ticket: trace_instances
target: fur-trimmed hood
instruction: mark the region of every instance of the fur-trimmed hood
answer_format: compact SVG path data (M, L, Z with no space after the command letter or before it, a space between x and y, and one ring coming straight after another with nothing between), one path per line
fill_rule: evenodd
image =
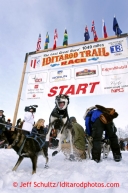
M103 106L99 105L95 105L98 110L99 108L100 112L101 110L103 114L100 115L100 120L105 124L109 123L109 122L113 121L113 119L118 117L118 113L116 112L114 108L107 108Z
M118 114L114 108L107 108L103 106L99 105L94 105L96 106L93 106L87 109L83 117L85 121L87 115L89 111L98 109L99 110L103 113L100 115L100 120L105 124L106 124L112 121L113 119L118 117Z

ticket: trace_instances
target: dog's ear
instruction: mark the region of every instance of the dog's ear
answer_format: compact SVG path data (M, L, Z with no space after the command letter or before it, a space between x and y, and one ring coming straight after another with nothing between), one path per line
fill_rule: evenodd
M59 99L61 95L57 95L55 98L55 103L56 105L56 101L59 100Z
M67 95L65 95L68 101L68 105L70 101L69 100L69 96Z

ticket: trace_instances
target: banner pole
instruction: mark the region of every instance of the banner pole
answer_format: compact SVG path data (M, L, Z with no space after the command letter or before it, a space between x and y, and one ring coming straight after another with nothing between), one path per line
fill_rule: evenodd
M25 58L23 69L21 78L20 85L18 93L17 100L15 108L15 112L14 113L12 126L14 127L16 122L18 112L20 100L23 86L24 79L27 65L28 55L30 54L26 53ZM12 130L14 130L13 128Z

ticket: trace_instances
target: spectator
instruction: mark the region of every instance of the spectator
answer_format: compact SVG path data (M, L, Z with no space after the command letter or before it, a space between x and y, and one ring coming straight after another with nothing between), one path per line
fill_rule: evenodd
M8 129L6 130L11 130L12 125L11 120L9 117L6 123L6 126L4 126Z
M45 141L47 132L47 130L44 125L45 121L44 119L39 119L36 123L32 129L30 136L36 139L40 147L40 149L45 145Z
M5 111L1 110L0 111L0 123L3 123L1 124L0 125L0 140L2 137L3 132L5 129L5 125L1 125L6 123L5 120L5 115L2 113Z
M21 118L20 118L17 120L16 127L20 127L22 120L21 122Z
M120 149L121 151L125 151L125 144L123 140L120 140L119 145L120 145Z

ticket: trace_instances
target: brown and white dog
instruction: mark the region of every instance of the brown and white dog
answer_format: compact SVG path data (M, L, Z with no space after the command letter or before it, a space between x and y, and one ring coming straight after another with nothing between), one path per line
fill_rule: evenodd
M103 153L103 159L107 158L109 154L110 150L110 142L107 138L107 141L105 138L103 141L102 139L101 146L101 153ZM86 140L87 144L86 152L90 160L91 156L91 152L93 145L93 138L90 136L86 136Z
M46 137L46 141L49 141L49 139L52 128L56 129L58 134L57 135L57 139L59 136L59 144L57 150L52 153L52 156L54 156L59 152L61 151L61 147L62 141L68 138L69 138L71 147L71 150L70 155L73 155L73 150L72 137L71 128L73 127L69 127L69 118L68 111L69 97L66 95L60 94L56 96L55 101L56 106L55 107L51 113L49 120L49 129L48 133Z

